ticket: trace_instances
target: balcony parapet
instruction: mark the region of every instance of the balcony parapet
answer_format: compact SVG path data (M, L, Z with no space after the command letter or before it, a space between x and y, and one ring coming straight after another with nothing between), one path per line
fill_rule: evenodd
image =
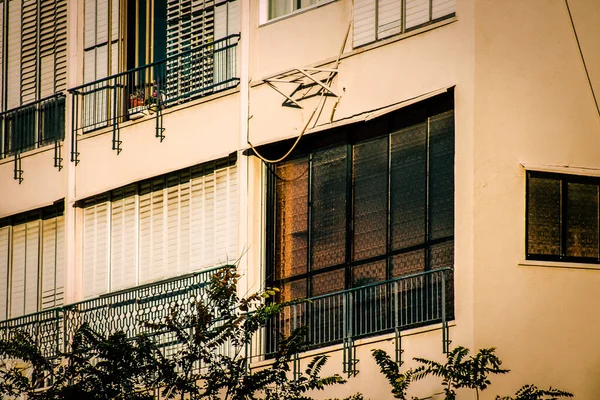
M174 56L69 89L72 103L72 134L73 145L71 155L71 161L78 163L77 137L101 128L112 128L113 134L112 149L120 153L122 141L120 139L119 124L153 114L155 121L155 136L162 141L164 136L162 113L166 108L188 102L210 94L236 86L239 82L237 70L237 45L240 38L240 34L234 34L184 51Z

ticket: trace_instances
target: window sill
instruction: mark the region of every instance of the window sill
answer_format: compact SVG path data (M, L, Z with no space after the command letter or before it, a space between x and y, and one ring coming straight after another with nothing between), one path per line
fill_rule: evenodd
M264 22L259 23L259 28L261 27L270 25L286 19L291 18L304 13L338 1L339 0L322 0L316 4L299 9L291 12L291 13L274 18L270 19L265 19ZM268 7L268 3L264 2L261 6Z
M537 267L560 268L566 269L587 270L600 270L600 264L583 263L569 262L549 261L527 260L522 260L518 262L518 266L525 267Z

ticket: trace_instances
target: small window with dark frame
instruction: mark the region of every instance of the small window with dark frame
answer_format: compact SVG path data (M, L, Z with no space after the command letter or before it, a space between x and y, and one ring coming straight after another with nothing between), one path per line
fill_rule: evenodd
M544 173L531 171L527 173L527 208L526 231L526 258L533 260L566 261L589 263L600 263L600 219L599 215L600 207L600 178Z

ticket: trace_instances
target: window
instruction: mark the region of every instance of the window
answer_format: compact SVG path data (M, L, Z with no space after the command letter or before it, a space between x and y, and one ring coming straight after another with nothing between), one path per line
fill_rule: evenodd
M353 27L354 47L356 47L403 32L425 25L434 21L455 15L456 7L456 0L354 0L354 20Z
M84 0L84 83L92 84L77 92L83 96L82 115L84 133L114 123L111 118L123 118L129 114L127 110L146 105L160 95L163 102L168 103L199 96L235 75L234 57L235 49L231 44L226 42L210 45L214 41L239 32L237 1L224 1L217 5L211 0ZM114 78L107 81L95 82L108 77ZM114 77L125 70L130 72Z
M340 129L306 138L306 145L291 158L273 166L269 175L269 212L268 284L280 287L282 299L313 297L428 270L453 266L454 232L454 117L450 95L445 95L372 122Z
M192 272L203 268L237 261L237 179L235 159L230 158L204 164L130 185L83 201L83 296L89 298L97 295Z
M47 143L47 137L53 133L45 132L42 122L44 106L37 103L66 89L66 44L67 4L66 0L51 0L47 1L37 0L5 0L0 2L0 24L3 28L0 34L0 107L4 138L0 142L0 156L29 149ZM52 103L61 109L57 114L64 115L64 98Z
M527 259L537 260L568 261L590 263L600 263L599 242L600 225L599 220L599 208L600 178L595 178L570 175L564 175L536 172L527 172L527 194L526 245Z
M269 20L284 16L292 13L298 10L321 3L327 2L330 0L268 0L268 18Z
M56 205L49 206L42 209L13 216L0 220L0 320L17 317L62 305L64 296L64 276L65 266L64 251L65 229L63 210L65 205L61 202Z

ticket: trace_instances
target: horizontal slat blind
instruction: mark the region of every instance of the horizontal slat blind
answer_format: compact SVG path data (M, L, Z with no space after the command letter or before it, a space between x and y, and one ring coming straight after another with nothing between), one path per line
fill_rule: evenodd
M9 286L8 288L9 277L10 233L10 227L0 228L0 320L3 320L7 318L8 310L7 311L8 302Z
M354 48L371 42L376 40L376 13L375 0L354 0L354 11L353 34L353 38Z
M9 109L20 106L21 94L21 45L21 0L11 0L8 4L9 8L8 13L8 38L7 71L7 100L6 108Z
M433 20L452 14L456 12L456 0L432 0L432 18Z
M62 305L64 297L64 274L65 270L64 265L64 216L59 216L42 221L42 260L41 295L42 293L41 306L42 309L47 309Z
M402 16L401 1L397 0L378 0L378 18L377 35L379 39L391 36L400 33L401 31Z
M40 248L39 244L40 238L40 220L37 220L27 223L26 248L26 262L25 266L26 270L25 275L25 314L33 313L38 311L38 284L39 270Z
M165 275L164 262L165 258L164 251L164 186L163 179L157 179L152 182L146 182L140 185L139 209L140 215L140 260L139 269L140 283L145 283L162 279Z
M416 26L426 23L430 20L429 11L429 0L406 0L406 30Z
M110 237L111 243L111 281L110 290L117 290L134 286L137 282L136 270L137 242L137 213L135 191L135 186L131 186L117 191L113 194L111 210L111 233Z
M0 34L0 65L4 65L4 44L5 42L3 34ZM4 110L3 106L4 104L4 79L0 79L0 111ZM5 0L0 2L0 26L5 27L4 14ZM2 312L0 304L0 319ZM0 78L4 78L2 74L0 74ZM0 150L2 146L0 143ZM2 292L5 293L7 292Z
M21 45L21 103L28 103L36 100L37 83L38 55L37 56L38 45L37 41L38 37L37 31L38 15L38 4L37 0L24 0L22 6L22 22Z
M87 298L104 293L108 290L108 278L109 224L109 203L106 199L95 204L87 206L84 210L83 233L83 296Z
M25 279L26 257L26 239L27 231L26 224L20 224L13 227L12 244L12 260L11 277L10 300L10 313L9 317L15 317L23 315L25 307Z

